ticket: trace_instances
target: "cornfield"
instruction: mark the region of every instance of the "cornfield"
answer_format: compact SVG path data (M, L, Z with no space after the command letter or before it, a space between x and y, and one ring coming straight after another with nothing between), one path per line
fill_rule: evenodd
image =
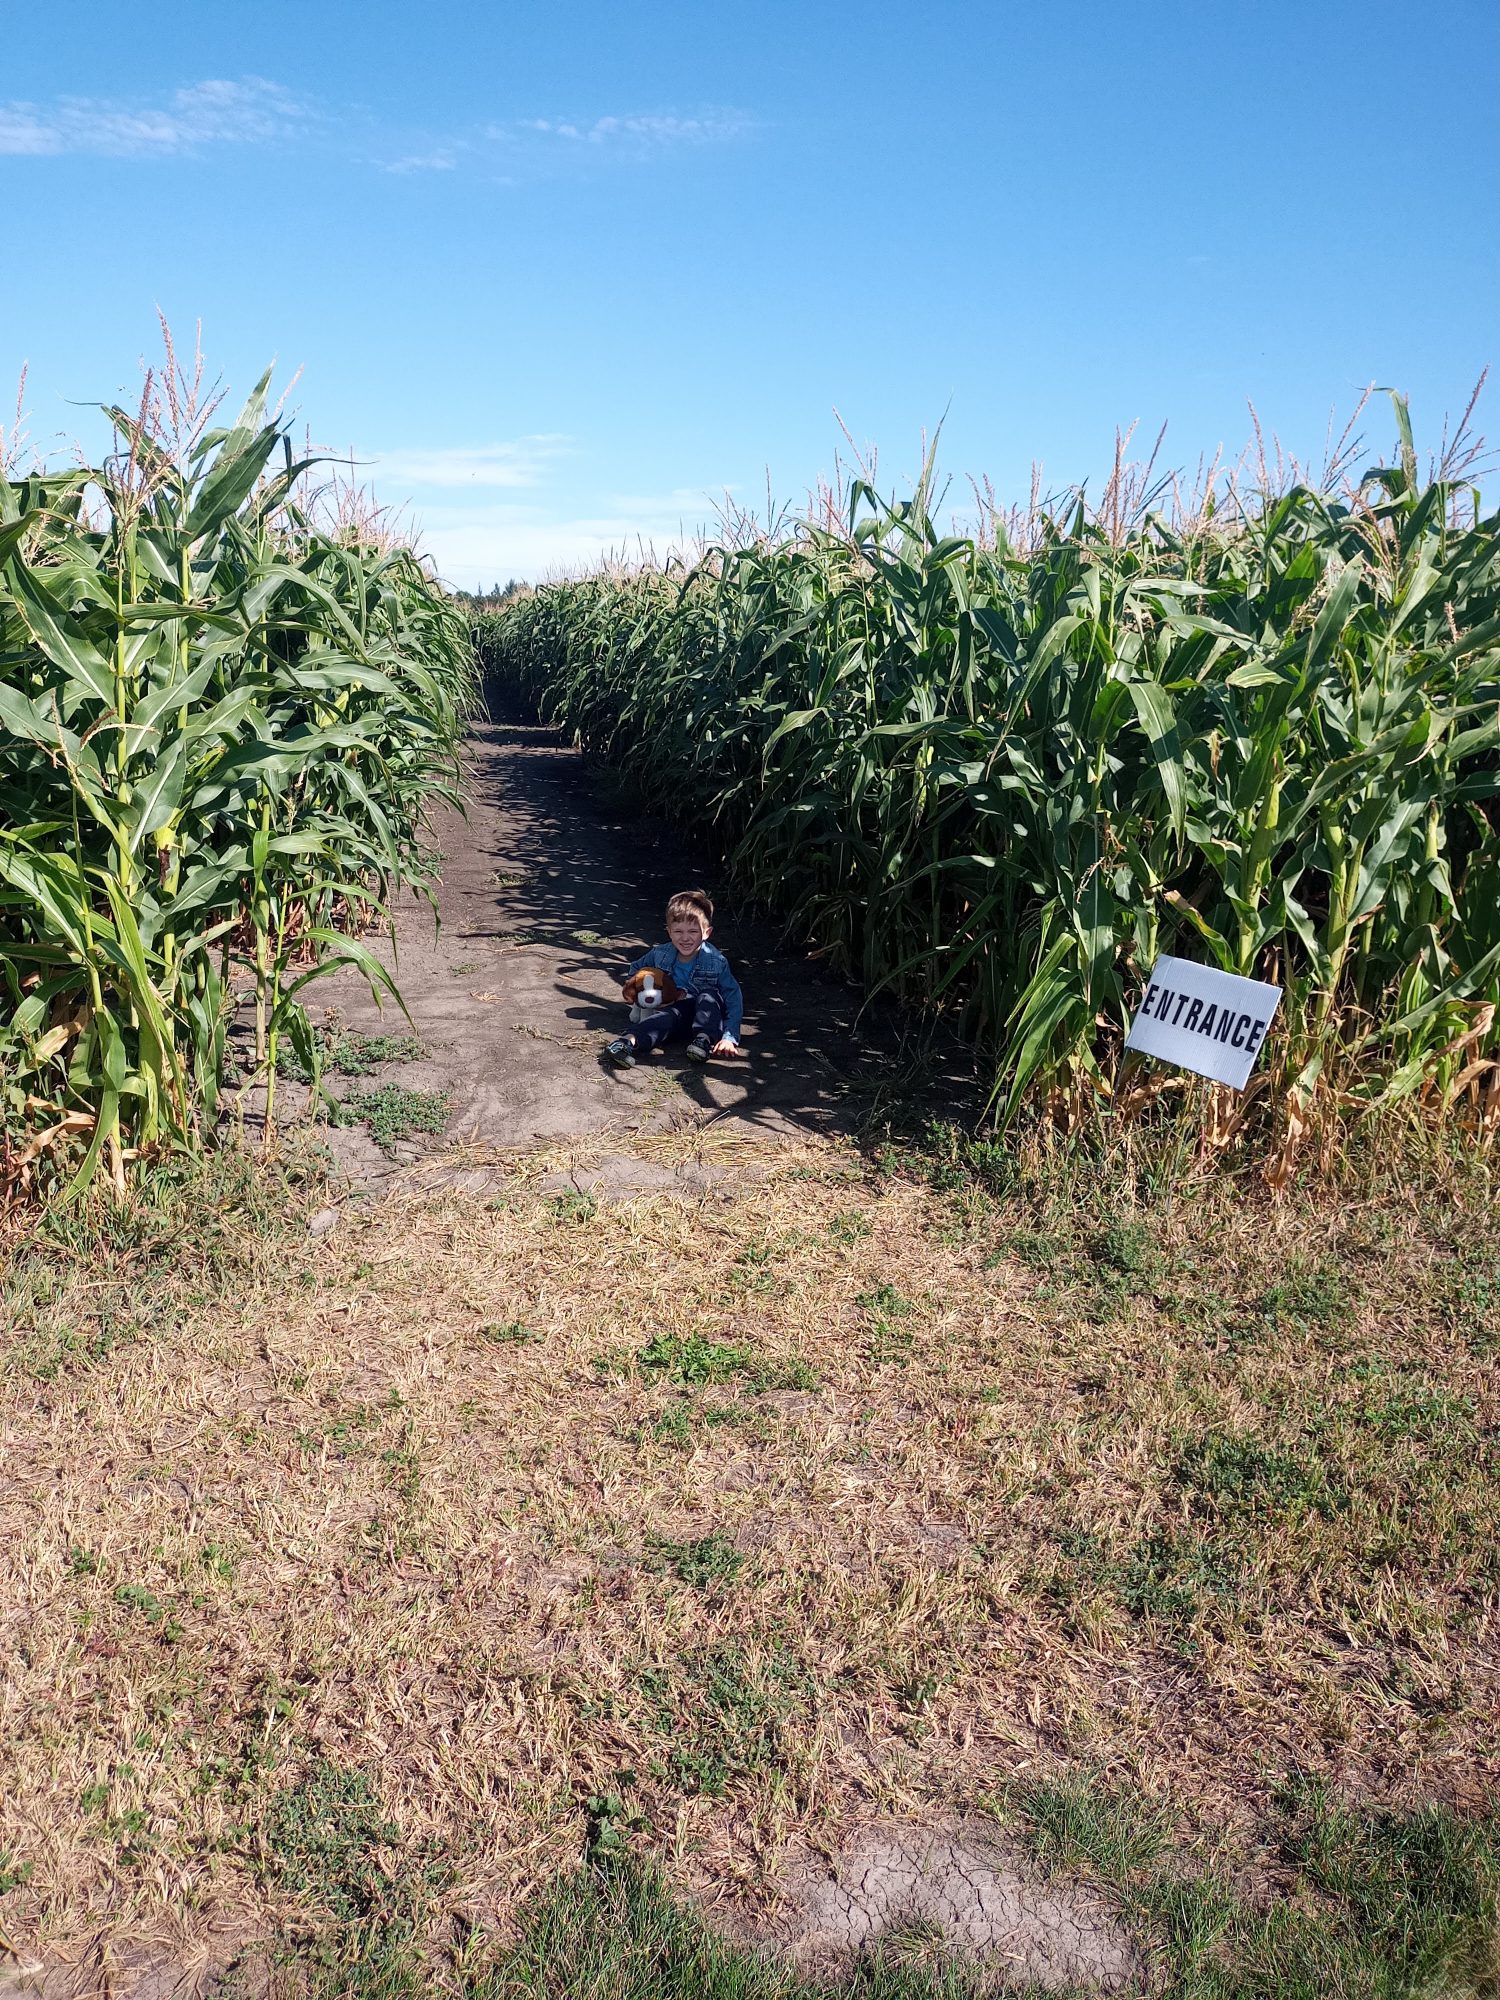
M1333 491L1303 482L1215 512L1212 496L1185 521L1146 506L1124 521L1075 503L1031 514L1024 533L942 534L933 520L931 462L910 501L883 503L867 477L851 481L842 506L674 567L605 572L523 594L476 623L486 670L593 750L628 766L653 799L719 828L738 878L867 987L949 1010L989 1053L1001 1121L1030 1099L1070 1126L1186 1089L1210 1152L1229 1142L1259 1099L1271 1173L1286 1173L1309 1121L1408 1100L1490 1132L1500 1112L1500 848L1500 522L1460 476L1419 477L1406 406L1397 398L1397 460ZM1244 1098L1142 1067L1122 1046L1146 973L1164 951L1285 986L1276 1035Z
M103 1164L118 1187L133 1157L199 1144L218 1113L229 1021L238 1004L254 1010L254 1059L274 1101L278 1046L284 1039L315 1069L316 1045L300 995L327 968L352 961L379 988L389 975L359 937L361 912L378 913L398 885L428 882L420 841L424 807L456 787L455 748L476 682L467 628L409 550L353 521L320 524L308 498L313 458L295 456L287 430L266 411L268 375L231 426L215 429L200 374L179 370L169 342L166 369L148 379L138 412L110 409L117 449L101 464L0 478L0 1189L82 1190Z

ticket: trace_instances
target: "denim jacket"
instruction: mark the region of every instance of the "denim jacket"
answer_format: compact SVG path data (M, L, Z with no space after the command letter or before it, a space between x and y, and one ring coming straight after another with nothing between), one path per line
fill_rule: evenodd
M675 948L669 941L653 947L629 966L626 976L648 967L671 974L675 982L684 992L694 994L715 993L725 1008L725 1034L731 1039L738 1040L743 1014L743 994L725 956L709 942L705 942L689 962L679 961Z

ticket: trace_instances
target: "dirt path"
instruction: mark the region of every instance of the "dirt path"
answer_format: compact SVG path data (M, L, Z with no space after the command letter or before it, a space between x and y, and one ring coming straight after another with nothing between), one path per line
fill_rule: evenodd
M510 718L476 725L466 752L467 817L444 809L433 828L444 858L437 929L426 903L406 897L397 912L394 943L377 947L394 972L428 1058L389 1072L408 1088L450 1094L446 1142L466 1139L504 1149L573 1136L725 1126L759 1138L827 1133L848 1122L848 1085L872 1051L853 1037L859 990L780 948L776 927L743 906L725 885L713 848L621 803L554 730ZM605 1040L626 1022L617 986L625 963L664 934L662 911L672 890L707 885L716 900L715 940L729 955L746 990L745 1058L697 1068L673 1047L626 1073L611 1071L599 1058ZM379 1010L358 978L341 973L311 990L313 1012L335 1004L347 1028L389 1035L406 1026L389 1003ZM335 1135L346 1165L360 1173L388 1166L361 1127Z

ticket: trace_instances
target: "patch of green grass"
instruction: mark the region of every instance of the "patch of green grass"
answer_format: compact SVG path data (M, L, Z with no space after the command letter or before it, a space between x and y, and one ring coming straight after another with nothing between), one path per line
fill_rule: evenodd
M1285 1277L1265 1290L1258 1302L1259 1311L1272 1330L1302 1332L1339 1325L1348 1315L1350 1304L1347 1283L1338 1265L1330 1260L1309 1262L1293 1259Z
M342 1073L351 1076L366 1076L381 1064L410 1062L424 1059L430 1052L418 1037L410 1034L384 1035L368 1035L355 1031L347 1031L335 1040L330 1050L329 1062Z
M398 1839L398 1830L383 1811L364 1773L321 1758L313 1762L299 1784L275 1796L264 1823L264 1834L279 1885L345 1921L367 1916L381 1907L391 1893L391 1880L378 1856Z
M342 1111L346 1118L366 1124L379 1149L390 1158L398 1145L418 1134L440 1136L445 1129L452 1104L450 1092L420 1092L395 1083L387 1082L353 1091L343 1100Z
M424 1043L413 1034L373 1035L354 1030L326 1030L316 1027L313 1032L324 1073L335 1072L352 1077L368 1076L382 1064L411 1062L424 1059L430 1052ZM312 1082L312 1072L288 1041L283 1040L278 1047L276 1067L279 1075L304 1083Z
M734 1584L748 1559L736 1551L728 1535L723 1530L713 1530L708 1535L683 1543L653 1535L646 1539L646 1559L648 1568L669 1571L681 1580L702 1591L722 1590Z
M1430 1980L1488 1973L1492 1992L1500 1987L1500 1814L1465 1820L1444 1807L1430 1806L1406 1813L1352 1807L1338 1803L1320 1781L1300 1781L1288 1786L1280 1803L1288 1821L1283 1853L1305 1879L1332 1905L1336 1924L1362 1953L1399 1972L1413 1990Z
M135 1612L149 1625L158 1628L163 1641L173 1645L183 1637L183 1629L169 1605L164 1603L147 1586L135 1584L121 1584L114 1592L115 1602L125 1609Z
M1164 1871L1130 1897L1137 1919L1174 1975L1166 1989L1178 2000L1313 2000L1413 2000L1433 1993L1482 2000L1497 1992L1496 1926L1500 1916L1500 1823L1430 1806L1408 1813L1339 1806L1318 1787L1298 1786L1287 1802L1283 1855L1293 1880L1269 1907L1258 1908L1214 1876L1184 1879Z
M741 1250L729 1275L729 1281L735 1288L764 1295L775 1293L780 1287L773 1267L776 1250L782 1246L769 1240L756 1244L748 1244Z
M865 1315L867 1330L865 1352L868 1359L876 1365L891 1363L904 1365L914 1344L914 1333L900 1323L917 1311L916 1304L887 1282L856 1296L856 1302Z
M1108 1787L1085 1775L1050 1780L1016 1781L998 1805L1003 1818L1020 1825L1033 1852L1047 1867L1069 1869L1084 1866L1117 1887L1165 1851L1172 1835L1172 1814L1130 1790Z
M693 1444L700 1430L730 1424L740 1425L746 1421L746 1413L734 1405L712 1402L684 1396L637 1428L635 1439L639 1445L651 1442L685 1448Z
M1010 1230L1005 1239L1005 1250L1018 1261L1038 1271L1051 1271L1063 1259L1070 1256L1072 1248L1070 1239L1056 1231L1024 1226Z
M1115 1271L1130 1276L1142 1274L1153 1268L1160 1259L1151 1225L1140 1217L1112 1221L1095 1241L1094 1250L1097 1259Z
M848 1246L870 1236L873 1226L866 1215L858 1209L848 1209L837 1212L829 1222L828 1233L836 1241Z
M1475 1354L1483 1358L1500 1352L1500 1261L1489 1246L1462 1251L1439 1268L1433 1288L1434 1302L1450 1328L1460 1333Z
M1377 1388L1367 1398L1358 1414L1361 1426L1383 1442L1412 1441L1428 1444L1471 1445L1476 1436L1476 1406L1472 1398L1456 1396L1441 1387L1407 1379L1380 1384L1376 1375Z
M1186 1442L1173 1468L1173 1479L1191 1494L1196 1513L1227 1521L1248 1519L1263 1523L1278 1519L1299 1519L1314 1514L1327 1520L1348 1505L1348 1496L1339 1482L1330 1480L1324 1467L1275 1449L1248 1435L1221 1432L1202 1435Z
M33 1873L34 1864L30 1862L21 1862L7 1850L0 1849L0 1897L26 1885Z
M372 1441L365 1435L380 1422L380 1413L375 1406L365 1403L349 1406L342 1414L331 1414L316 1427L300 1426L294 1433L295 1443L304 1451L321 1455L328 1453L344 1458L355 1457L372 1448Z
M800 1661L779 1641L757 1644L729 1639L684 1651L668 1665L642 1668L637 1683L648 1723L669 1745L661 1761L663 1772L684 1792L720 1798L735 1777L784 1764L791 1722L805 1712L811 1696L811 1681Z
M1238 1578L1237 1566L1229 1551L1186 1530L1176 1532L1160 1529L1144 1536L1123 1552L1111 1552L1098 1536L1088 1531L1064 1528L1057 1537L1062 1564L1047 1583L1048 1594L1065 1610L1096 1594L1111 1598L1133 1618L1182 1629L1218 1603L1232 1599Z
M754 1390L785 1389L812 1390L818 1388L818 1376L800 1357L778 1362L740 1345L712 1341L698 1335L661 1334L654 1335L634 1356L641 1373L687 1387L700 1387L741 1378Z
M920 1116L899 1120L917 1133L914 1150L906 1151L890 1146L882 1148L884 1170L910 1172L926 1180L936 1191L961 1195L972 1192L991 1199L1011 1193L1020 1177L1016 1155L1003 1139L979 1137L948 1121ZM913 1109L921 1105L925 1092L918 1088L911 1101Z
M232 1582L237 1572L239 1556L219 1542L209 1541L202 1546L199 1558L204 1568L221 1582Z
M1156 1990L1177 2000L1417 2000L1418 1995L1491 1996L1500 1990L1500 1813L1465 1817L1437 1805L1406 1812L1342 1804L1321 1781L1292 1777L1275 1794L1273 1822L1284 1878L1269 1903L1251 1899L1212 1872L1193 1874L1184 1854L1169 1852L1172 1815L1129 1791L1080 1774L1012 1784L996 1808L1048 1868L1082 1869L1110 1884L1120 1911L1157 1967Z
M637 1364L643 1373L662 1377L675 1383L693 1386L727 1382L735 1378L754 1376L760 1367L760 1359L743 1346L711 1341L700 1336L661 1333L653 1336L636 1354Z
M84 1200L41 1212L30 1235L0 1262L0 1320L8 1336L0 1346L0 1373L43 1381L100 1364L125 1347L173 1330L185 1309L210 1299L241 1297L255 1278L264 1244L299 1226L323 1189L323 1170L310 1153L297 1151L275 1165L264 1165L228 1146L195 1159L174 1155L136 1173L122 1202L98 1184Z

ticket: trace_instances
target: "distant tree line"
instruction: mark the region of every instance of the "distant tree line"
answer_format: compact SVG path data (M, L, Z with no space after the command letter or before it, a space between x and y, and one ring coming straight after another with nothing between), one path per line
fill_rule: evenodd
M481 587L473 591L455 590L452 595L457 603L477 611L495 608L509 602L528 588L523 581L513 578L503 586L497 581L487 589Z

